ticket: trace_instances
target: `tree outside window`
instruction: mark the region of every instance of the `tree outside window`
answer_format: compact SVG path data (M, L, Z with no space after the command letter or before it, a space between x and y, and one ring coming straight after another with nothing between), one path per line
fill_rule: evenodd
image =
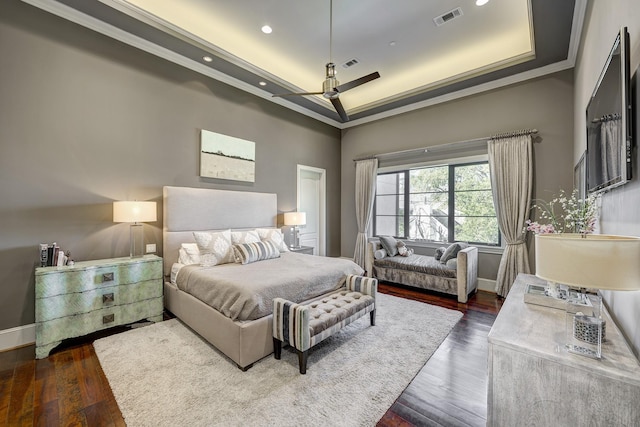
M378 175L374 227L374 235L388 235L415 240L443 242L465 241L477 244L500 245L500 236L491 193L491 185L488 162L419 168Z

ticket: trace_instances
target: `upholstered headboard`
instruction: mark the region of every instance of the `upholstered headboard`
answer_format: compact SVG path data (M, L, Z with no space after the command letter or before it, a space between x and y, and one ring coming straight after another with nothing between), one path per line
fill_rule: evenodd
M272 193L263 193L166 186L163 189L163 245L164 275L168 276L171 272L171 266L178 260L178 251L182 243L194 243L193 231L264 228L275 227L277 223L277 195Z

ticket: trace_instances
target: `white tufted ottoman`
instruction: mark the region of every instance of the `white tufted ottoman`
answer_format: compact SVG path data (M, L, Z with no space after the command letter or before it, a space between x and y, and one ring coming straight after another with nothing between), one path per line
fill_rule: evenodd
M281 356L282 343L289 343L298 353L300 373L305 374L309 349L352 322L369 313L371 325L375 325L375 299L378 281L374 278L352 275L348 275L346 281L346 288L316 301L305 304L297 304L281 298L275 298L273 306L273 329L274 357L279 360Z

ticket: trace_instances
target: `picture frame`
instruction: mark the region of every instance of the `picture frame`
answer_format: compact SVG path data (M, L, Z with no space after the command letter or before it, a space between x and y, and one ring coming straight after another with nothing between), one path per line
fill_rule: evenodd
M205 130L201 130L200 165L200 177L249 182L255 182L255 143L247 140Z

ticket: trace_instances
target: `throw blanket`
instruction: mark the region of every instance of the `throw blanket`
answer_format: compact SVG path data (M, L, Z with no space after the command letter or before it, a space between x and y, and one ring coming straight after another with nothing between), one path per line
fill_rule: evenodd
M202 267L198 265L184 266L175 278L178 288L194 296L233 320L254 320L272 313L273 299L278 296L294 302L301 302L342 287L348 274L362 275L363 269L350 260L285 252L278 258L266 260L244 265L238 264L225 264L212 267Z
M406 257L399 256L387 257L374 261L375 266L413 271L441 277L456 278L457 270L448 267L433 257L413 254L407 257Z

